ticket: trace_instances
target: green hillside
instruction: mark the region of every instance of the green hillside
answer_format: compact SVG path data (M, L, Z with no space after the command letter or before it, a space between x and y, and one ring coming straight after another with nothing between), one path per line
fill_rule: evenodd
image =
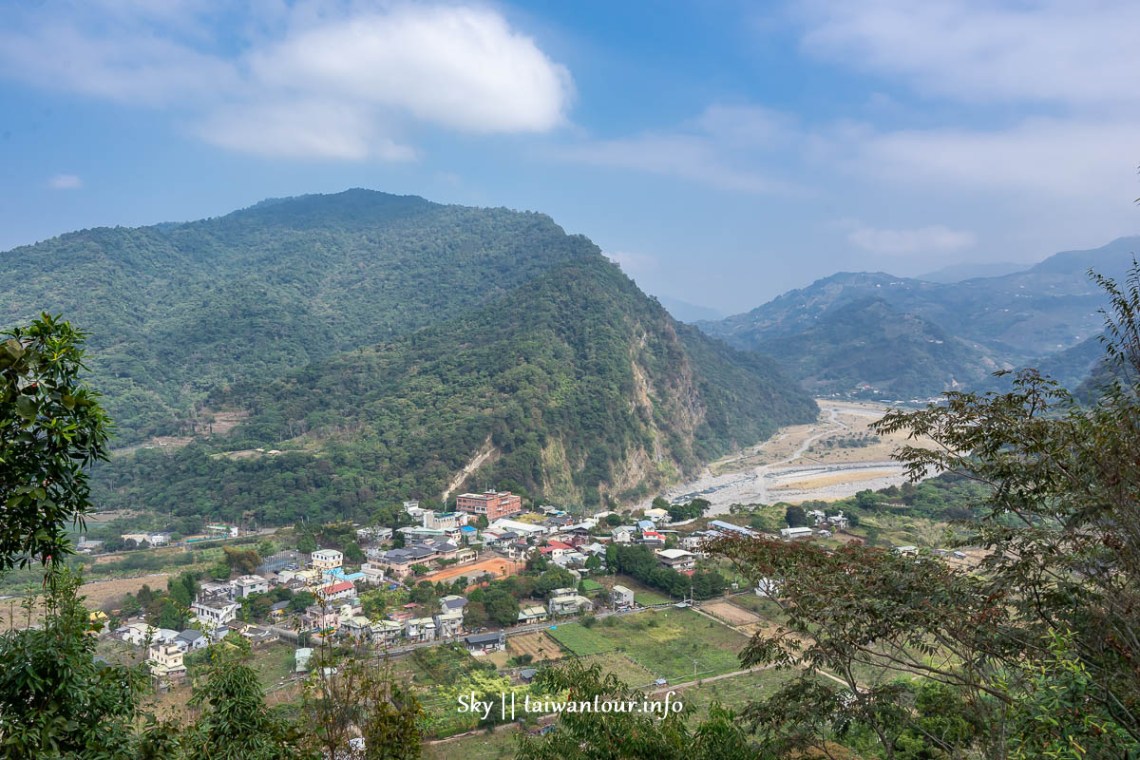
M1095 250L1058 253L1023 271L956 282L932 282L880 273L839 273L784 294L751 311L714 322L700 322L701 329L737 347L769 353L798 380L816 392L853 394L869 386L882 394L928 396L956 386L981 389L995 386L987 374L997 369L1028 366L1054 367L1069 379L1072 371L1088 373L1087 349L1077 345L1101 334L1106 296L1088 276L1089 268L1112 277L1121 277L1140 248L1140 238L1122 238Z
M954 336L919 316L900 312L880 298L869 298L844 304L820 316L815 324L793 335L775 337L757 342L756 350L774 357L809 390L817 393L871 389L894 398L907 398L977 384L1002 367L981 347Z
M588 250L545 215L439 205L420 199L352 189L341 194L270 201L220 218L148 227L84 230L0 254L0 327L26 323L43 311L63 314L88 332L92 367L117 425L116 445L132 444L153 435L172 435L194 431L210 391L232 383L265 381L336 353L396 337L486 303L559 264L586 254Z
M230 435L168 454L147 451L118 460L100 474L105 505L170 506L178 513L232 516L250 512L264 521L289 521L303 514L361 514L380 500L411 497L437 499L460 488L492 485L518 489L532 495L596 505L606 497L629 497L689 472L732 446L763 439L779 425L814 419L816 406L765 359L733 350L675 321L584 239L585 253L471 313L393 340L316 363L271 383L234 387L213 397L215 406L248 410L251 416ZM478 455L483 463L469 478L455 476Z

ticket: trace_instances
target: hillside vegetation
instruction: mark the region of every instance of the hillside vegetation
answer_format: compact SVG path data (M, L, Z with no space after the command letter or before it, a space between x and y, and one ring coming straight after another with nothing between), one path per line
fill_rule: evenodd
M101 477L104 503L140 505L231 516L251 511L265 519L287 521L312 512L360 514L379 498L440 498L454 475L481 451L487 463L463 485L509 487L534 495L594 505L607 496L630 497L687 473L731 447L767 437L780 425L814 419L817 407L763 358L735 351L675 321L591 246L591 254L561 266L479 310L377 346L364 348L313 364L276 381L219 392L211 403L248 409L251 416L229 436L169 454L147 452L115 462ZM227 456L224 451L281 450L275 455Z
M1098 353L1105 294L1088 275L1089 269L1120 279L1140 246L1140 238L1123 238L1096 250L1059 253L1023 271L956 282L933 282L878 273L840 273L782 295L749 312L718 321L700 323L701 329L738 347L770 354L791 374L814 392L885 396L889 398L926 397L948 389L987 389L996 387L988 376L994 371L1029 366L1049 367L1074 386L1087 376Z
M95 492L102 507L143 507L186 515L253 516L264 522L289 521L308 514L365 516L381 499L446 497L458 489L493 485L579 504L633 496L692 472L733 446L753 444L784 424L815 419L813 402L765 358L736 351L674 320L583 237L568 235L544 214L438 205L421 199L353 189L341 194L268 201L217 219L142 228L86 230L0 255L9 276L0 287L0 325L20 323L43 311L61 313L88 333L89 368L117 425L113 442L121 454L97 472Z
M201 428L205 398L217 388L237 383L266 381L336 353L390 339L490 302L552 267L590 252L581 239L569 236L546 215L439 205L420 199L352 189L341 194L270 201L220 218L140 228L92 228L0 254L0 327L26 323L43 311L61 314L88 333L89 363L116 424L115 446L136 443L151 436L185 434Z

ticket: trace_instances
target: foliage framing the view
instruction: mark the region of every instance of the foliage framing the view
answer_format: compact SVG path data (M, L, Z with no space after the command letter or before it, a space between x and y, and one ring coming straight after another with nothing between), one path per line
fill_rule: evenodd
M69 523L80 521L90 508L86 468L94 461L105 458L108 421L93 392L78 378L84 368L82 347L84 335L66 322L45 314L27 326L13 329L0 344L0 570L37 559L45 563L68 551L65 529Z
M900 456L915 477L932 470L960 473L992 487L987 513L971 525L970 542L988 550L977 572L954 569L934 555L912 556L852 545L830 554L812 546L765 541L726 540L717 547L757 581L766 579L780 589L778 603L788 618L778 631L756 634L745 653L744 663L800 664L806 672L746 712L766 750L778 753L822 749L833 740L889 758L981 753L984 757L1123 757L1140 751L1140 637L1140 416L1135 381L1140 364L1140 267L1134 267L1124 285L1100 279L1113 302L1108 322L1107 354L1120 365L1119 379L1093 408L1078 406L1066 391L1032 371L1019 374L1008 393L948 393L945 402L917 412L892 412L875 426L883 434L901 431L935 440L937 447L906 446ZM816 673L836 674L847 689L837 689Z

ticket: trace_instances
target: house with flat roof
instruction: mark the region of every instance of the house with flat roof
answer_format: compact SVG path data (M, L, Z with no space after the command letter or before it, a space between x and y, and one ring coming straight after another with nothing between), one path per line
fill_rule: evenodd
M200 594L191 606L190 611L196 619L208 628L222 626L236 619L240 605L230 600L228 596L221 595L205 596Z
M186 670L184 663L184 652L176 643L163 643L159 644L152 644L148 651L148 667L152 676L162 680L178 680L185 676Z
M414 642L422 642L433 641L436 637L437 627L435 621L430 617L422 617L418 618L411 618L404 623L404 634L407 639Z
M588 598L574 593L559 595L552 595L548 602L548 610L551 615L559 615L576 614L589 611L593 609L593 603Z
M316 570L322 572L340 568L343 564L343 553L337 550L331 549L320 549L311 553L310 558L311 567Z
M463 629L464 614L462 608L449 609L445 608L432 617L436 625L436 633L440 639L453 639L459 636Z
M503 631L469 635L464 638L464 643L468 651L477 656L501 650L505 648L506 638Z
M656 552L657 559L662 565L668 568L679 571L690 570L694 568L696 558L693 553L683 549L661 549Z
M265 578L258 575L246 575L235 579L232 583L234 590L234 594L236 598L244 598L256 593L267 593L269 589L268 581Z
M794 540L811 539L814 533L813 528L804 526L805 527L792 527L779 530L781 539L790 541Z
M457 511L478 515L484 515L490 521L494 521L502 517L523 512L521 497L510 492L498 492L489 490L479 494L471 493L460 494L457 498L456 507Z
M615 584L611 590L610 595L610 599L613 606L618 609L631 608L634 604L634 592L630 589L624 586Z
M532 605L521 607L519 612L518 621L520 624L540 622L545 621L549 616L547 608L541 605Z

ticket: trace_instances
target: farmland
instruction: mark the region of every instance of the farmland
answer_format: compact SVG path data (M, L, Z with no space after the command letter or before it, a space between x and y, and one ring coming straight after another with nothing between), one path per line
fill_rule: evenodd
M616 584L625 586L634 592L635 603L642 606L652 606L671 603L674 599L641 583L628 575L616 575L602 578L602 583L607 589L611 589Z
M730 672L739 668L738 654L746 643L747 637L690 609L668 609L621 617L612 617L589 628L577 623L562 625L550 631L550 635L573 654L583 658L617 651L657 678L682 681Z
M535 663L548 660L554 660L562 657L563 653L558 643L543 631L510 637L507 642L507 651L512 656L530 655Z
M714 616L732 627L740 627L760 622L761 618L755 613L728 602L716 602L702 605L702 611Z

